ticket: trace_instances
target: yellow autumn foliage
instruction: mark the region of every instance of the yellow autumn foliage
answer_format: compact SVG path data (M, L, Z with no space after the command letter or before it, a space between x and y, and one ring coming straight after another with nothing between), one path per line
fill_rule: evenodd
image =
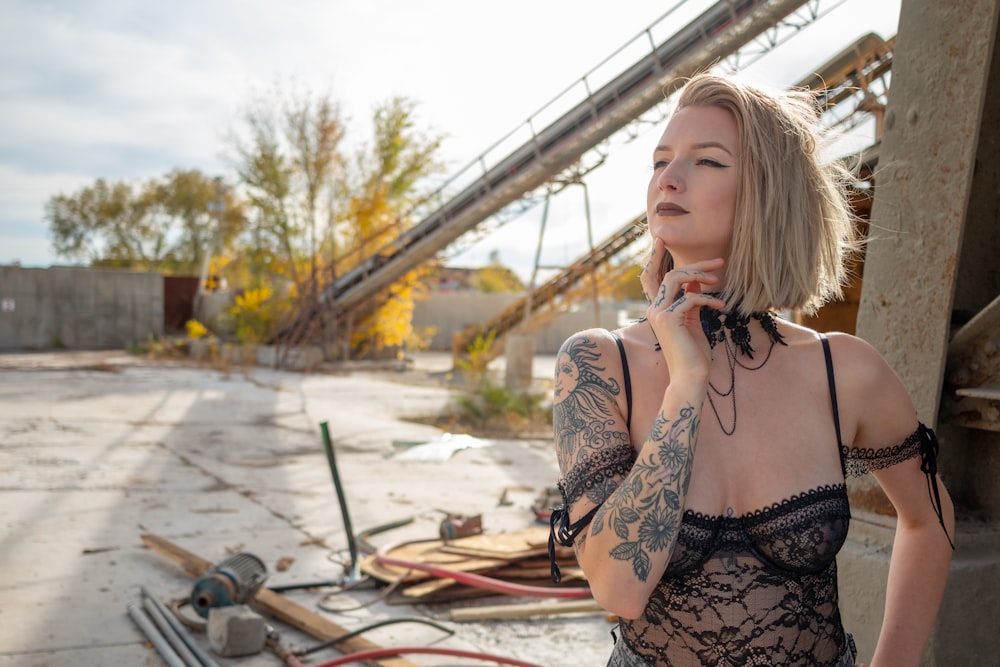
M208 336L210 331L199 321L195 319L192 319L187 321L185 325L188 338L195 340Z
M236 296L234 303L227 312L237 338L242 343L255 344L264 343L271 339L281 318L290 309L290 298L286 296L277 296L269 286L248 289Z

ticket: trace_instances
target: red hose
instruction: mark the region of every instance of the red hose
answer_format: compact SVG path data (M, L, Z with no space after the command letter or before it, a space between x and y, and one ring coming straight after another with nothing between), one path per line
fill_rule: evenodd
M532 597L563 598L579 599L593 597L589 587L549 587L518 584L468 572L463 572L421 562L399 559L388 556L387 552L406 543L385 546L376 551L375 556L376 561L383 564L428 573L439 578L450 579L463 584L505 594Z
M379 648L361 651L342 656L319 664L312 667L336 667L362 661L408 654L433 654L476 659L486 661L492 661L500 664L518 667L543 667L539 665L518 660L484 653L444 648L414 646L414 647Z

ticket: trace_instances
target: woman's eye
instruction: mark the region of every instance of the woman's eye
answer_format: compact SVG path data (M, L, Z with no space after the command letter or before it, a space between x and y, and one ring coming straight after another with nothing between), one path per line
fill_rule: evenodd
M697 163L704 165L715 167L723 167L727 166L715 160L708 158L703 158Z
M670 162L666 160L654 160L653 167L654 171L666 167Z

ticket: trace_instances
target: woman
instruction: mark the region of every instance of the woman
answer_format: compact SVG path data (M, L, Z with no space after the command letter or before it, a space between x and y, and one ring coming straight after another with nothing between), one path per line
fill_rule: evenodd
M690 79L655 150L647 196L647 218L653 249L641 282L651 301L646 317L618 331L590 330L573 335L561 348L556 371L554 426L564 505L553 514L553 538L574 549L599 604L622 619L609 666L780 665L854 666L856 649L839 616L835 556L845 540L850 516L844 476L872 471L898 515L882 631L870 667L918 665L940 601L952 552L953 505L935 473L936 439L917 419L913 405L900 380L871 346L850 334L821 335L771 314L785 309L811 309L840 294L845 256L856 245L846 193L847 173L820 162L817 113L804 93L775 95L710 74Z

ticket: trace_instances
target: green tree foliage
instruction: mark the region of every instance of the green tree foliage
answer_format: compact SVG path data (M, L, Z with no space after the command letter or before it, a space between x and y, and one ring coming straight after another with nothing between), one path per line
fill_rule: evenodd
M286 90L277 84L268 94L255 96L241 112L241 127L230 135L229 142L233 150L232 160L254 215L241 244L255 276L285 276L298 284L307 277L315 278L323 239L331 234L337 208L344 198L343 158L339 148L346 130L339 106L328 96L301 89Z
M151 183L147 190L151 214L161 218L163 228L169 229L175 241L163 268L175 273L198 273L207 258L227 247L244 226L245 221L242 205L233 192L218 177L210 179L199 171L178 169L167 175L164 179Z
M196 170L188 171L177 170L160 179L154 179L138 186L124 181L112 182L100 179L70 195L54 195L46 203L46 215L56 254L66 258L85 261L93 265L162 271L166 273L197 273L206 254L215 242L223 242L237 232L244 222L240 204L219 179L213 179Z

